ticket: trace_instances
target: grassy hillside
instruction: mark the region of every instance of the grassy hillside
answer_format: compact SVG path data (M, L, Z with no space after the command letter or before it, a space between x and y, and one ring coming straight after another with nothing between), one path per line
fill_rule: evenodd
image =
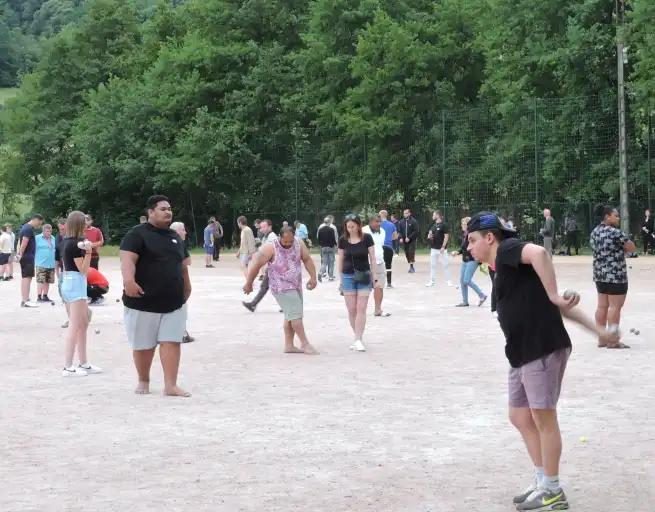
M13 97L17 94L18 90L17 88L0 88L0 105L2 105L9 99Z

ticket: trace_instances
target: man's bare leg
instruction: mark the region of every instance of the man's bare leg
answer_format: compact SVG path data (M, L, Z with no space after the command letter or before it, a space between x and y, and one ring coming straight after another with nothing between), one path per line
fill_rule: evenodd
M535 467L543 467L541 439L540 435L529 408L522 408L510 407L509 414L509 418L512 424L520 433L523 439L531 459Z
M561 435L558 423L557 413L555 409L531 409L530 411L539 434L541 445L541 451L545 477L553 477L559 475L559 465L562 449L562 442Z
M283 323L283 328L285 339L285 346L284 353L302 353L302 350L294 346L294 331L292 325L290 321L284 320Z
M32 278L22 278L21 283L21 291L22 301L25 302L29 301L29 297Z
M182 389L177 386L177 378L178 374L181 351L180 343L170 342L160 342L160 355L164 376L165 387L164 394L170 396L191 397L190 393Z
M310 355L317 355L318 351L310 344L306 335L304 328L303 320L301 319L291 320L290 324L293 330L300 340L301 342L301 352Z
M133 350L133 358L138 377L138 384L135 390L135 394L149 394L150 392L149 388L150 380L150 371L155 352L155 348L151 349L143 350Z
M373 292L375 305L375 310L374 310L376 315L380 315L382 312L383 290L382 288L378 288L376 287Z

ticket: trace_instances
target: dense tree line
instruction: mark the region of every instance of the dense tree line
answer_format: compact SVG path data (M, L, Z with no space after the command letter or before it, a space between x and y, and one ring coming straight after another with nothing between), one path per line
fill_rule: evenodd
M20 94L0 114L0 137L10 149L1 153L0 172L12 191L32 193L37 208L54 215L75 207L111 216L116 225L132 222L145 196L156 190L170 194L186 215L208 213L318 211L380 204L455 205L486 206L515 203L537 187L543 201L578 203L616 199L619 190L616 175L616 31L614 3L597 0L507 1L499 0L211 0L163 1L155 6L124 0L0 1L13 24L8 39L49 36L32 71L22 77ZM630 187L638 194L648 185L646 150L655 66L655 4L646 0L632 0L623 31L630 44L629 79ZM30 68L33 56L13 66Z

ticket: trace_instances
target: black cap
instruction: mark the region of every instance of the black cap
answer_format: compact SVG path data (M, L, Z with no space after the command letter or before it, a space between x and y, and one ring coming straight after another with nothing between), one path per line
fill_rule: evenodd
M467 226L468 233L483 230L497 230L504 234L505 238L511 238L517 236L517 231L503 223L503 221L495 214L491 212L479 212L471 218Z

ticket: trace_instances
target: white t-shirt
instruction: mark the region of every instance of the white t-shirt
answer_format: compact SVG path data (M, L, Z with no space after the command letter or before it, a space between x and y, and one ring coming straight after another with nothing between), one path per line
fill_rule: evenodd
M272 231L262 239L263 244L264 243L271 243L275 240L278 239L277 235L273 232Z
M12 238L10 234L4 231L0 236L0 253L7 254L11 254L13 251L12 242Z
M384 263L384 242L386 234L385 230L381 227L377 233L373 233L368 225L362 228L363 233L367 233L371 235L373 239L374 243L376 262L378 264Z

